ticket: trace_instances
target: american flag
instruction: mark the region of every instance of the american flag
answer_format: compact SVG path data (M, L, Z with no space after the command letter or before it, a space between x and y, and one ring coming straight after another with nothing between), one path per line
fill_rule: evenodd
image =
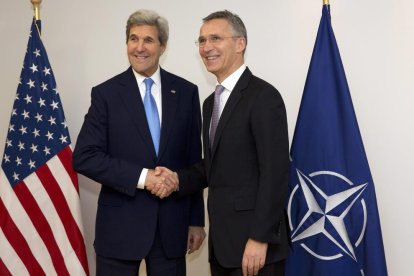
M70 138L52 69L40 37L40 21L33 20L26 53L13 107L5 145L0 174L0 275L89 275L82 229L82 222L79 201L79 191L76 173L72 169L72 153Z

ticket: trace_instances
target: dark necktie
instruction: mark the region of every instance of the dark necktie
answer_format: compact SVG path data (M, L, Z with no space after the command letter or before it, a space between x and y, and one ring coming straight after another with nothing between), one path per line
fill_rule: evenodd
M221 85L217 85L214 94L214 101L213 110L212 114L209 141L210 139L210 149L212 149L216 132L217 127L220 117L220 113L219 115L220 109L220 96L222 92L223 92L225 88Z
M144 82L146 86L146 92L144 98L144 106L149 127L153 142L154 147L157 154L158 156L158 152L160 137L160 123L158 111L155 100L152 94L151 93L151 89L153 82L154 81L150 78L145 78Z

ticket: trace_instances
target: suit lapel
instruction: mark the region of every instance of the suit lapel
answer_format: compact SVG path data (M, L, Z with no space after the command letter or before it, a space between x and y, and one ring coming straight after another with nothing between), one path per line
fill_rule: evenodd
M168 139L174 124L177 106L181 91L173 84L174 80L171 74L161 68L160 71L161 76L162 98L162 116L161 133L159 149L158 155L158 159L161 158L166 148Z
M139 134L147 145L147 147L155 158L156 153L153 144L150 132L143 103L140 94L136 79L132 71L131 67L122 74L120 80L120 84L122 88L119 94L126 108L131 115L130 117L133 123L138 130Z
M211 157L213 158L222 133L226 125L231 117L231 115L239 100L241 99L243 90L247 87L249 81L252 74L247 67L241 76L230 95L230 96L226 103L222 113L220 117L215 136L214 141L213 147L211 153ZM209 117L211 119L211 113Z

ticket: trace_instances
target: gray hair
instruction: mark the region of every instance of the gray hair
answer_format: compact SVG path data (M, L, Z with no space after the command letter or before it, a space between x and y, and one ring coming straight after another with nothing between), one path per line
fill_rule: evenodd
M158 38L162 46L166 46L168 41L169 33L169 29L168 22L165 18L160 16L154 11L142 9L131 14L127 21L126 30L126 41L128 42L129 35L131 27L136 26L140 26L144 25L155 26L158 31Z
M244 37L246 41L246 46L247 44L247 31L245 26L243 22L239 16L227 10L222 10L224 11L219 11L211 13L211 14L204 18L203 19L204 23L211 20L216 19L223 19L227 21L230 25L232 29L234 37L235 36L237 36Z

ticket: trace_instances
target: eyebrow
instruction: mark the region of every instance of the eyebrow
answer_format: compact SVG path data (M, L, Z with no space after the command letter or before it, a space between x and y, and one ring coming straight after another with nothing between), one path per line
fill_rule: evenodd
M204 36L202 35L198 37L200 38L204 38L208 37L217 36L221 37L224 36L219 34L213 33L215 34L211 34Z
M138 35L134 34L130 34L129 37L129 38L134 37L141 39L150 39L155 40L157 39L153 37L148 35L142 37Z

